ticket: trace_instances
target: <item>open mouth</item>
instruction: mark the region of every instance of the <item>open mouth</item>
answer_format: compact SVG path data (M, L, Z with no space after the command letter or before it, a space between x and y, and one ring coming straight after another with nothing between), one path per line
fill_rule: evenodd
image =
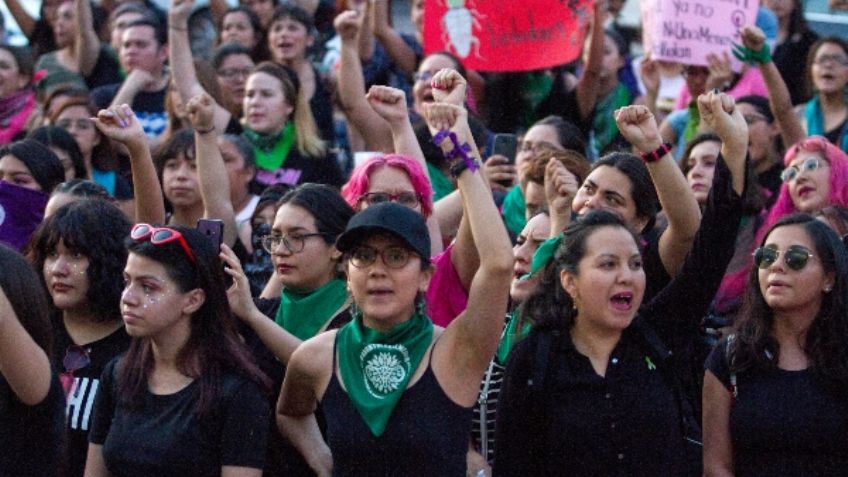
M632 309L633 299L633 294L630 292L624 292L613 295L610 301L613 307L614 308L621 311L628 311Z

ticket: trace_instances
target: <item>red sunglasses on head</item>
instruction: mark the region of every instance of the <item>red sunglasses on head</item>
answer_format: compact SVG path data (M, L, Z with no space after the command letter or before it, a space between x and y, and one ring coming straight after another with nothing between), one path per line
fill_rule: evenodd
M165 227L158 228L144 223L139 223L132 228L130 236L133 240L138 241L150 240L153 245L163 245L177 241L185 253L192 263L196 263L196 259L183 235L178 231L174 229Z

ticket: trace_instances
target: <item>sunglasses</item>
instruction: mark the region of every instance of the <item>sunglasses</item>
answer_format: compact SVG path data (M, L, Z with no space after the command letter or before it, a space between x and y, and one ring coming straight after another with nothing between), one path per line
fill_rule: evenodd
M60 374L60 380L66 396L69 396L73 389L74 377L74 373L90 364L90 358L88 349L78 345L72 344L67 349L62 362L65 371Z
M783 252L771 247L760 247L756 249L753 255L754 262L757 267L761 269L767 269L777 261L781 253L783 253L784 262L790 269L798 271L804 268L813 254L807 249L798 245L793 245Z
M414 208L420 204L420 196L414 192L405 191L397 194L393 194L384 192L377 192L365 193L359 197L359 201L365 201L369 206L392 201L410 208Z
M130 235L133 240L138 241L144 241L149 239L152 244L156 246L163 245L174 242L178 243L192 263L196 263L196 259L183 235L177 230L165 227L159 228L143 223L139 223L134 226Z
M403 247L397 246L392 246L379 250L368 246L360 245L353 249L349 254L350 263L357 268L365 268L370 266L375 263L378 256L380 257L387 268L394 269L398 269L402 268L408 263L413 252Z
M795 179L802 172L812 172L822 167L822 163L823 161L816 157L810 157L801 163L800 168L796 166L790 166L784 169L781 174L781 179L786 183L790 182Z

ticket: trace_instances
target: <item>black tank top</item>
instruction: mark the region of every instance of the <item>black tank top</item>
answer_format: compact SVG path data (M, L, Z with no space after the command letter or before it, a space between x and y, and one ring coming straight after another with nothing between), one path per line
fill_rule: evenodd
M466 454L468 449L472 410L456 404L442 390L429 363L419 381L405 391L396 406L383 434L379 438L373 435L341 386L334 371L321 403L326 421L326 439L333 456L333 476L464 476L466 469ZM334 344L333 359L335 369L336 348Z

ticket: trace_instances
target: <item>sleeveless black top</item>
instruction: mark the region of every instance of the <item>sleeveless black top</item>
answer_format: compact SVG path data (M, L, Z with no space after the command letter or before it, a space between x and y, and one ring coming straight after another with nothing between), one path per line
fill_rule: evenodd
M395 408L384 432L380 437L375 437L371 432L337 379L336 372L333 373L321 404L326 418L326 439L333 456L333 475L338 476L465 476L466 462L472 413L472 408L465 408L455 403L444 393L429 364L419 381L405 391ZM333 362L335 367L337 349L334 345Z

